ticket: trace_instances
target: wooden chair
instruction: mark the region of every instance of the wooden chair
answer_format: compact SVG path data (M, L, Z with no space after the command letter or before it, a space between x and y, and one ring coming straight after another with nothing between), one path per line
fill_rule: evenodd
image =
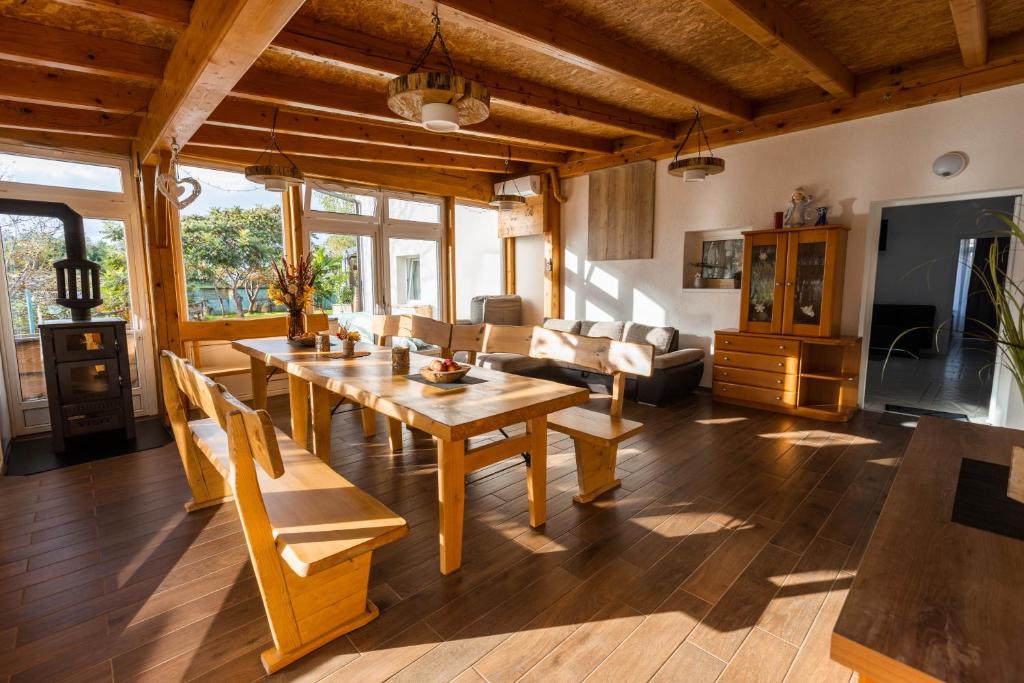
M450 341L447 348L442 351L443 357L452 357L457 353L463 352L467 354L467 363L475 364L477 354L483 350L483 343L486 331L487 325L483 324L456 324L451 327Z
M407 534L407 522L375 499L362 491L274 427L266 411L245 406L184 360L165 350L161 358L165 377L173 378L164 384L167 402L180 406L182 394L207 417L185 422L181 410L171 416L183 461L201 454L223 481L225 489L233 494L275 645L260 654L264 668L271 674L328 642L373 620L380 612L367 596L372 551ZM196 468L185 465L191 486ZM177 438L185 435L186 445Z
M612 376L612 394L591 394L591 406L601 405L602 413L582 407L571 407L548 415L548 428L566 434L573 438L578 477L579 492L573 499L583 504L620 485L615 476L618 444L643 429L642 423L621 418L627 374L650 376L653 370L654 346L582 336L536 327L531 335L530 357L569 363Z

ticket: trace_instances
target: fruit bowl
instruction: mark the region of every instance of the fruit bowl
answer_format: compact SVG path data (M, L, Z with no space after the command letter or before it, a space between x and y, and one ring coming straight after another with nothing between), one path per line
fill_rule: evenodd
M428 366L424 367L420 370L420 374L427 380L432 383L450 383L458 381L468 373L471 368L469 365L459 365L457 369L444 371L442 370L433 370Z

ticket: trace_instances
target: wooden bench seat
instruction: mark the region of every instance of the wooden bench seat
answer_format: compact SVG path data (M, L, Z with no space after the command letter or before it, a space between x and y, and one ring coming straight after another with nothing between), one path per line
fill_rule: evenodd
M601 413L582 407L570 407L548 415L548 428L573 437L596 443L609 445L616 444L642 431L644 425L639 422L616 416Z
M194 499L187 509L198 509L231 495L237 508L275 645L260 655L266 671L271 674L328 642L373 620L380 612L367 596L372 551L408 533L407 521L352 484L280 430L274 428L266 411L249 408L184 360L165 350L161 357L162 380L168 413ZM187 421L188 407L196 408L207 416L202 419Z
M573 499L580 503L587 503L622 483L615 477L618 443L642 431L644 424L621 417L627 375L650 376L653 370L654 349L651 345L622 342L603 338L587 337L536 327L530 338L530 357L569 363L612 376L612 394L592 394L588 404L560 410L548 416L548 428L571 436L574 442L579 492Z
M356 487L281 431L275 428L285 473L276 479L257 469L259 487L279 552L297 576L309 576L391 542L408 533L405 520ZM189 426L198 447L225 475L231 470L227 435L213 419L190 421Z

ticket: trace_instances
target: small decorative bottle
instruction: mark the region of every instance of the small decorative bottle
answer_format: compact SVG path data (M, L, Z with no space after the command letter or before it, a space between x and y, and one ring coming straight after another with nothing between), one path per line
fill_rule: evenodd
M817 226L822 226L828 224L828 215L829 207L826 206L816 207L817 216L815 224Z

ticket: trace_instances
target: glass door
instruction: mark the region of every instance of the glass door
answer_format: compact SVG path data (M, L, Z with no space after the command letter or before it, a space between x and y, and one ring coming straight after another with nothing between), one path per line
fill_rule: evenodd
M43 217L0 215L0 245L3 255L1 270L7 297L0 297L0 316L3 320L3 344L5 351L5 374L14 434L24 434L47 430L49 426L46 382L43 372L39 324L44 321L70 317L69 310L56 304L56 278L52 263L65 257L63 224L55 219ZM100 264L101 293L102 304L93 310L94 317L112 317L127 320L127 338L133 398L136 411L145 414L148 407L139 366L144 366L145 345L139 343L143 333L141 319L133 305L142 299L134 290L137 281L131 271L127 236L128 216L105 218L88 217L84 220L88 258Z
M783 278L786 266L786 235L769 232L758 232L746 234L743 273L743 285L741 311L741 327L743 331L778 334L782 332L783 322Z
M782 333L809 336L830 336L832 323L831 297L835 279L831 275L835 269L835 231L823 229L798 230L789 234L788 241L786 275L786 296L787 302Z
M386 252L382 258L385 271L384 307L392 314L414 314L439 320L444 317L443 307L445 280L441 259L442 237L442 200L437 198L387 193L382 228L386 241Z

